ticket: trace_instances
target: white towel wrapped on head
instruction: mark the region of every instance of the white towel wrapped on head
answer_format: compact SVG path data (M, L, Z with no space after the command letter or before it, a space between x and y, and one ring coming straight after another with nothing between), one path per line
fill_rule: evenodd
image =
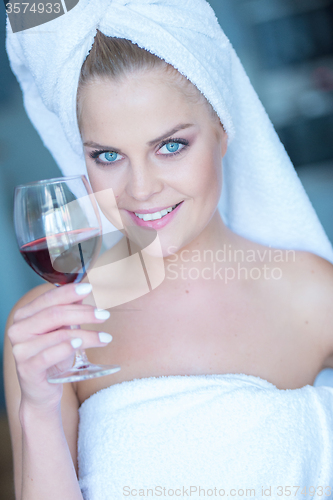
M229 146L223 162L223 189L219 207L225 223L236 233L265 245L311 251L333 262L333 250L291 163L231 44L220 27L213 11L206 0L80 0L76 6L66 14L46 24L13 34L8 19L6 44L11 66L23 90L25 107L31 120L65 175L84 174L86 170L76 116L76 94L81 67L93 43L97 28L107 36L126 38L155 54L171 64L196 85L211 103L218 114L229 136ZM105 232L114 229L102 214Z

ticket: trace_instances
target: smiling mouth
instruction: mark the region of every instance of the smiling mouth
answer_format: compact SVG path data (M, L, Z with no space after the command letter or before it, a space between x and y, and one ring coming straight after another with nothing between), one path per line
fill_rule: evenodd
M162 210L159 212L144 214L134 213L137 217L144 221L157 220L161 219L176 208L182 202L179 202L179 203L166 209Z

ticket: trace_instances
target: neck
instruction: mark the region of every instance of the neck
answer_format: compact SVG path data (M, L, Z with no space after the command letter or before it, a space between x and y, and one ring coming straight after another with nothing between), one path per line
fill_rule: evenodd
M224 223L218 209L217 209L210 221L202 232L188 244L164 259L166 272L166 276L170 269L175 271L181 269L181 266L194 267L200 271L204 268L211 266L215 263L221 265L218 252L225 248L235 245L235 235Z

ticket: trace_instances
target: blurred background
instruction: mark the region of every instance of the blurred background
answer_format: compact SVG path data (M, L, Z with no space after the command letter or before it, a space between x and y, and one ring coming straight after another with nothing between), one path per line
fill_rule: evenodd
M222 27L236 50L288 153L329 238L333 243L333 0L210 0ZM5 10L1 2L0 9L0 211L1 261L6 264L0 267L0 351L7 317L11 309L20 297L42 281L24 262L18 250L13 229L13 194L15 185L61 175L57 166L27 117L23 106L20 88L10 69L5 49ZM6 420L1 366L0 389L0 499L13 500L12 469L9 434Z

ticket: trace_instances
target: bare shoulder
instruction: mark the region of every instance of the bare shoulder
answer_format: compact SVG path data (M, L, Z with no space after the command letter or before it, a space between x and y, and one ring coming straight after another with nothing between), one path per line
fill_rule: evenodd
M295 251L295 258L286 266L287 282L293 292L293 306L295 314L301 323L303 323L310 331L318 345L320 345L323 353L323 359L332 358L325 366L329 366L333 367L333 264L318 255L304 251Z
M257 265L260 264L267 267L267 279L274 283L274 287L280 281L282 289L289 290L294 296L299 298L299 304L308 303L326 302L331 303L333 290L333 264L321 257L311 252L298 250L277 248L247 241L246 248L247 254L255 256L248 262L253 262Z
M246 249L247 255L254 255L250 266L256 266L261 272L262 279L257 281L258 289L275 302L278 307L286 307L290 313L290 319L298 330L305 333L313 334L315 341L320 343L327 356L333 353L333 264L325 259L313 253L305 251L270 247L253 242L242 240L242 247Z
M307 251L273 248L253 242L241 240L242 248L246 248L249 255L256 255L250 266L255 266L261 270L261 280L256 281L256 290L258 290L263 301L265 300L274 305L275 312L286 319L288 325L297 336L301 346L303 342L313 346L313 350L317 353L322 364L321 369L328 367L333 368L333 264L324 258ZM265 268L266 274L262 273Z
M37 286L30 290L18 300L14 306L11 311L8 319L10 319L15 312L18 308L22 307L30 302L47 291L52 289L55 286L49 283L44 283L42 284Z
M288 262L285 268L287 274L288 282L298 291L300 302L313 310L315 305L322 312L332 305L333 293L333 264L321 257L310 252L302 251L295 251L293 259Z

